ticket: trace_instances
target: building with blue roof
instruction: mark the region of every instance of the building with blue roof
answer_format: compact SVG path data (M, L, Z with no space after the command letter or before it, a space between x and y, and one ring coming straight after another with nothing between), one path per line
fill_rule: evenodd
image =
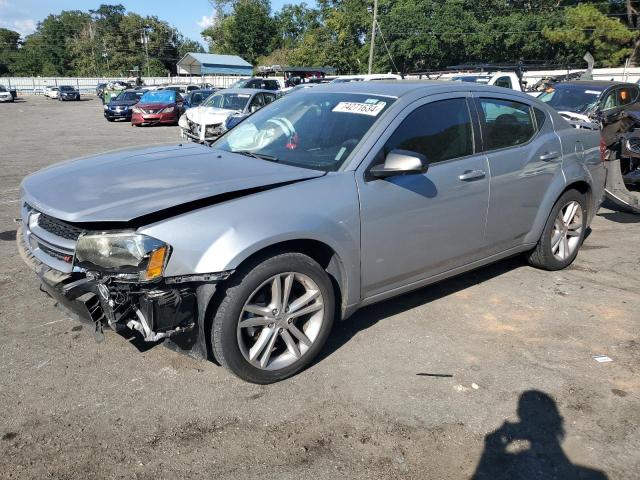
M177 64L177 71L178 75L200 76L205 75L232 75L251 76L253 72L253 66L249 63L240 57L235 55L222 55L216 54L194 53L191 52L186 54L182 58Z

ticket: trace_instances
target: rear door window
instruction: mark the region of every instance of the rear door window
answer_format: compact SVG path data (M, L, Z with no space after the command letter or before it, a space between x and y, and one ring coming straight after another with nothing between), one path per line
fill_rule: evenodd
M534 120L532 107L526 104L506 99L480 98L480 117L483 136L483 146L485 151L512 147L526 143L536 135L536 126Z
M474 153L473 130L469 109L465 98L455 98L428 103L417 108L406 117L389 139L384 148L385 157L392 149L402 149L423 154L431 164L455 158L467 156Z

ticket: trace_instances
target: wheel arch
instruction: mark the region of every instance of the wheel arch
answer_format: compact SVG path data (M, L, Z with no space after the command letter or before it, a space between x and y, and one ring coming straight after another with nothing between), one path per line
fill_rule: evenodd
M301 253L308 256L317 262L328 274L334 290L336 311L335 315L337 320L344 318L347 311L347 292L348 276L342 260L336 250L326 243L319 240L306 238L293 239L278 241L262 247L235 259L237 265L234 271L250 265L255 265L265 259L281 253ZM204 333L211 332L213 318L220 302L224 299L224 282L217 286L214 293L209 299L204 309L202 334L204 334L205 346L207 357L214 360L220 364L219 360L215 357L211 342L211 336ZM233 273L227 282L234 278Z

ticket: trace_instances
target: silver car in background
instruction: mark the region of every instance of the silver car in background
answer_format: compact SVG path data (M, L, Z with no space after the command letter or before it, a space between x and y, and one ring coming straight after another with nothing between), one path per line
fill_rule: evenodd
M549 270L563 269L575 259L589 225L602 200L605 175L598 132L575 129L550 108L530 96L498 88L465 83L403 82L356 82L318 86L281 99L251 115L208 148L194 143L117 152L55 165L26 178L22 185L22 225L17 238L23 257L39 274L44 289L70 311L93 323L98 340L107 325L120 332L138 331L146 341L164 340L169 346L200 358L214 359L244 380L265 384L289 377L309 365L322 348L335 319L345 319L362 307L516 254L525 254L531 265Z

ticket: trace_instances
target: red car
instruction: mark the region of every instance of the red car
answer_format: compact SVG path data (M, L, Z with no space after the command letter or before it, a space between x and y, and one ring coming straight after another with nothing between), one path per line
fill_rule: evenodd
M133 108L132 111L131 123L135 126L146 125L165 124L176 125L183 111L183 100L180 94L171 90L160 90L158 91L147 91Z

